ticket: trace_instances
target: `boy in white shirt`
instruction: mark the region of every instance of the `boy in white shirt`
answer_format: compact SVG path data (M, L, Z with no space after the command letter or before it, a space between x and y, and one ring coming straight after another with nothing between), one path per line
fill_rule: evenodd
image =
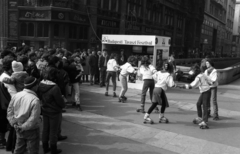
M127 98L125 96L126 91L127 93L128 87L128 83L127 78L130 73L132 73L136 74L137 72L133 66L131 66L135 63L136 59L134 56L130 56L128 59L128 63L127 61L124 65L120 66L121 71L119 76L121 84L122 89L121 90L120 94L119 95L119 102L123 102L123 103L125 102Z

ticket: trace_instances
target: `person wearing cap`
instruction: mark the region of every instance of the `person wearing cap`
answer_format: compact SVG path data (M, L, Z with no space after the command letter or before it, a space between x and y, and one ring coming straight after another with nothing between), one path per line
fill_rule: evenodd
M14 85L17 91L18 92L22 91L24 88L24 78L25 80L28 76L28 73L24 71L23 70L23 66L21 62L13 61L12 64L12 68L13 72L11 76L11 78L9 78L7 77L3 79L3 83L11 84L15 84Z
M40 131L40 111L41 113L40 105L40 101L36 93L38 85L37 79L33 77L27 77L24 81L24 87L23 91L20 92L13 96L9 104L7 111L7 118L11 126L15 128L17 137L14 152L14 154L21 154L25 152L26 150L30 153L33 154L37 154L39 153Z
M210 87L211 89L211 100L213 107L213 120L219 120L218 110L217 95L218 78L217 71L213 66L214 66L214 64L211 59L206 59L206 66L207 68L204 73L206 73L204 74L208 76L213 83ZM208 113L210 117L211 111L211 103L209 103L208 106Z
M65 103L60 89L57 84L57 81L58 71L56 68L52 67L47 67L44 72L43 75L43 80L40 82L38 90L38 95L42 103L43 126L42 137L42 144L44 153L51 151L52 154L58 153L62 151L59 149L58 151L57 146L57 144L59 131L59 127L61 123L62 117L62 110L65 106ZM50 147L49 149L49 145L50 143Z

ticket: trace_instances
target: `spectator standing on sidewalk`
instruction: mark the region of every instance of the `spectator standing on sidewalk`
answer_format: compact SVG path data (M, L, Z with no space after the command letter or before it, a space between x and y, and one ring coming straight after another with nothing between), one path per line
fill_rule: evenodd
M89 65L90 70L89 68L90 72L90 85L92 85L97 82L96 79L96 70L98 67L98 63L96 62L98 62L97 58L96 53L95 51L92 51L92 53L89 58L89 63L88 61Z
M113 97L117 97L116 92L116 83L117 71L119 67L119 65L117 63L116 59L117 55L113 53L114 54L111 54L110 58L107 63L107 70L106 85L106 89L105 96L108 96L109 83L111 77L112 80L113 88Z
M150 100L152 101L153 92L155 83L153 79L153 74L157 72L157 71L153 65L152 66L148 58L148 57L143 56L141 61L140 74L144 77L142 77L144 82L143 85L142 89L141 102L141 108L136 110L138 111L136 112L140 112L145 113L145 108L144 108L145 106L146 94L149 88Z
M12 143L12 141L8 140L11 138L8 138L7 144L6 142L5 135L7 131L8 120L7 119L7 110L9 103L11 99L17 92L17 91L14 85L10 84L7 84L2 82L5 77L10 78L11 75L13 71L12 70L12 65L11 67L12 62L14 59L12 56L8 55L3 58L2 61L3 72L0 77L0 124L0 148L4 148L6 146L10 148L6 150L13 150L12 144L9 144L10 142ZM12 130L11 133L15 132L14 131L13 127L11 130ZM14 140L13 142L15 142Z
M59 127L61 123L62 117L62 110L65 106L64 100L62 96L60 88L56 85L58 72L55 67L54 69L53 67L48 67L45 71L43 77L45 78L40 82L38 90L38 95L42 103L43 126L42 137L42 144L44 153L51 151L51 154L56 154L61 152L61 150L57 148L57 144L59 131ZM49 149L49 145L50 143L50 147Z
M31 154L37 154L39 153L40 131L40 102L38 98L36 93L38 85L36 84L38 83L36 78L32 77L27 77L24 82L24 90L20 92L13 96L10 102L7 112L7 117L10 124L15 128L17 136L16 144L14 152L14 154L23 154L26 150Z
M106 50L103 50L102 55L100 56L98 64L100 72L100 87L107 86L105 85L106 81L106 73L107 69L108 57L109 59L108 54Z
M214 67L214 64L211 59L206 59L206 65L207 69L205 71L205 75L206 75L210 78L213 83L210 88L211 88L211 100L213 107L213 120L219 120L218 110L217 95L218 79L217 71ZM210 116L211 110L211 103L209 103L208 106L208 113Z

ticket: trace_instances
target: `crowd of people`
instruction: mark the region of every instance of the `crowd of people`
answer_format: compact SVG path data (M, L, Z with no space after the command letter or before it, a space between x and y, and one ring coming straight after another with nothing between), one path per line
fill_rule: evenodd
M40 134L40 124L42 123L43 127L42 132L42 146L44 153L50 152L53 154L61 153L61 150L57 148L57 142L68 138L61 135L61 127L62 115L67 102L81 111L80 86L81 82L89 82L90 87L95 84L106 88L105 96L109 96L109 83L111 78L113 86L113 97L118 97L119 102L125 103L127 99L125 95L128 89L128 75L140 73L144 82L142 91L141 102L141 108L136 111L144 113L144 123L154 123L150 117L151 112L155 109L158 111L157 105L161 105L159 117L159 122L168 122L168 120L164 115L165 109L169 106L166 93L167 87L176 87L189 89L199 87L201 94L197 103L198 117L195 121L199 123L200 127L206 128L209 114L210 114L210 97L213 96L214 112L216 121L218 117L216 96L217 86L217 80L216 71L213 67L211 60L206 59L201 66L201 72L191 84L181 85L177 85L174 81L174 69L176 69L171 59L157 62L156 68L152 65L150 59L145 56L141 57L141 66L137 67L138 58L135 56L126 57L123 49L120 55L113 53L109 54L107 50L100 51L90 50L77 50L72 53L64 49L40 49L36 51L32 51L29 47L25 46L16 51L12 50L6 49L1 52L0 63L0 123L0 148L6 148L7 151L11 151L15 154L22 154L27 150L32 154L37 154L39 150ZM153 103L145 114L145 101L148 88L150 93L150 98ZM116 80L120 80L121 90L119 94L116 93ZM6 141L6 131L10 132ZM69 95L71 95L72 99L68 99Z

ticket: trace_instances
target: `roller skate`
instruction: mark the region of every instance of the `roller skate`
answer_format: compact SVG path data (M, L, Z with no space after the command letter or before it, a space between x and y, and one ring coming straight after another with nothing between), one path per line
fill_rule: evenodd
M193 122L195 124L200 124L202 122L202 118L198 117L194 119Z
M200 129L209 129L208 124L207 126L207 122L206 124L203 120L200 124L199 122Z
M159 113L160 112L158 107L155 108L155 113Z
M166 117L162 116L159 120L159 123L169 123L169 121Z
M107 91L106 93L105 91L105 96L109 96Z
M219 121L219 117L217 112L216 114L213 115L213 120L217 121L218 119Z
M126 96L125 96L122 97L125 99L126 102L127 98Z
M136 110L138 112L145 113L144 106L141 106L141 108Z
M117 97L116 93L114 91L113 93L113 97Z
M81 104L77 104L76 106L77 110L82 111L82 109L80 105Z
M147 124L154 124L154 121L148 116L150 115L146 113L144 117L144 122L142 123Z
M119 102L125 103L126 102L126 98L125 100L124 96L120 96L122 97L119 97Z

